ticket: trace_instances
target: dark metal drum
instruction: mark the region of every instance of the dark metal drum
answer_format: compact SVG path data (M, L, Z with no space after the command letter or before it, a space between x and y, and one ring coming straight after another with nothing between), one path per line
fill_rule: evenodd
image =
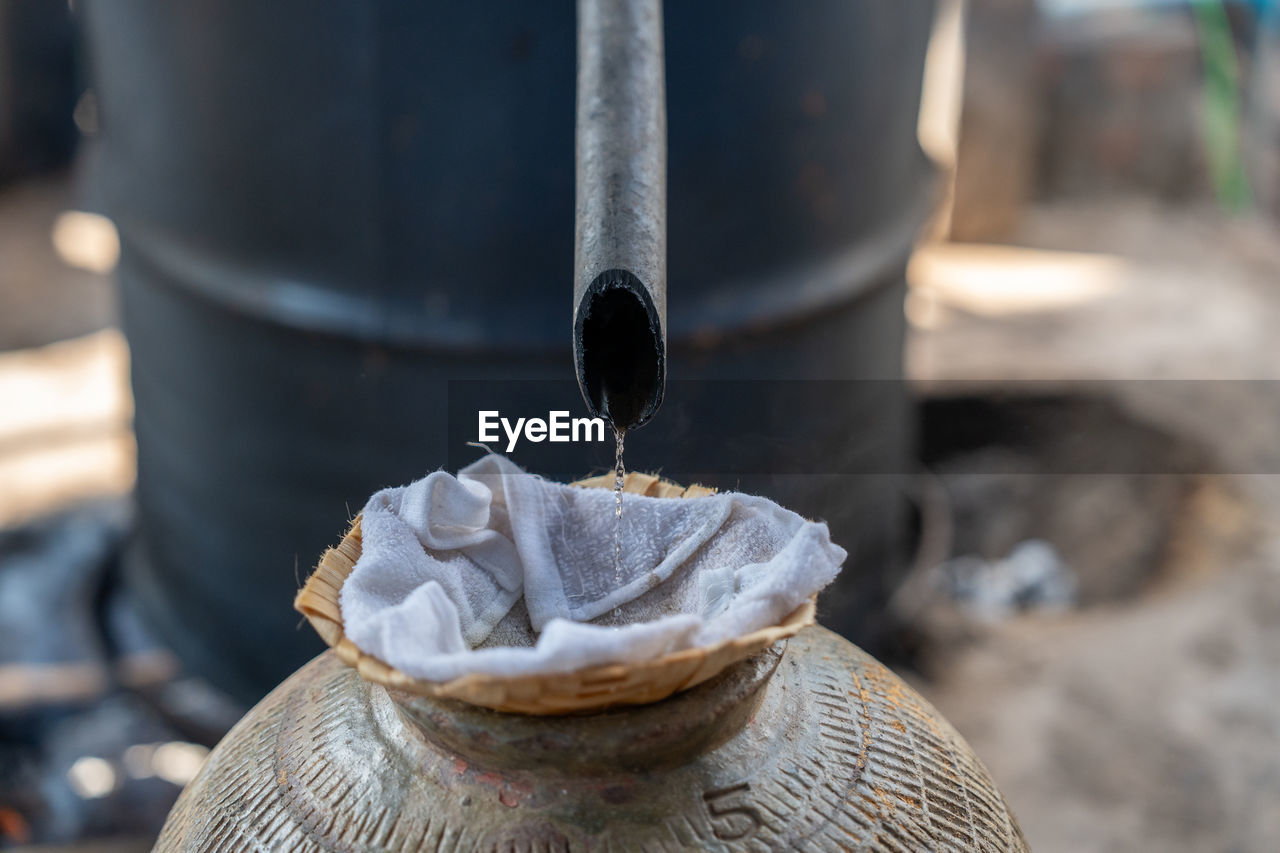
M101 121L97 180L121 233L123 322L132 350L139 462L137 535L126 562L130 587L189 668L253 701L319 649L288 607L298 580L371 492L441 466L450 451L445 414L450 379L573 378L569 320L573 276L575 31L573 3L406 4L381 1L85 0L84 10ZM670 3L666 11L668 119L668 376L679 379L874 379L895 388L901 372L903 273L911 243L932 202L931 173L914 136L932 2L813 2L800 14L783 2ZM833 538L854 552L843 583L822 604L827 623L867 642L891 577L898 524L897 474L908 453L906 397L863 400L854 384L839 404L862 417L840 436L787 452L805 457L782 475L760 458L753 477L732 475L719 484L754 489L832 525ZM628 463L674 476L697 470L660 439L676 392L669 390L663 411L628 444ZM763 390L699 430L721 433L780 404ZM823 462L869 448L884 465L836 479L817 476ZM539 471L537 456L516 459Z

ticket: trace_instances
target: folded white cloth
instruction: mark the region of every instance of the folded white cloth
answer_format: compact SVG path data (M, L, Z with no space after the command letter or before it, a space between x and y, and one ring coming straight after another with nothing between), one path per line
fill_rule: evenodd
M572 487L530 475L502 456L491 454L452 475L440 470L410 485L375 492L363 510L362 554L340 592L345 634L362 650L412 676L440 682L473 672L503 675L567 672L594 665L642 661L685 648L704 646L773 625L834 579L847 553L831 543L826 524L808 521L764 498L731 492L690 499L625 495L620 530L615 515L615 495L606 489ZM621 561L615 562L615 537L621 535Z

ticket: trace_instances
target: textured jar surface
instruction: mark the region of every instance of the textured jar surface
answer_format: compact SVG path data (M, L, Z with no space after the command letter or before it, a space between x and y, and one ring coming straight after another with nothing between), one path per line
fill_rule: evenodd
M736 719L715 701L732 688L719 679L673 699L680 713L664 722L663 704L587 718L544 723L491 712L490 733L475 710L466 711L467 725L431 733L379 686L367 684L329 652L315 659L266 697L222 742L178 801L161 835L158 850L429 850L560 851L613 850L1025 850L1025 843L1006 804L969 746L928 703L870 656L825 629L811 627L792 639L771 678L740 704L749 711ZM650 761L639 749L612 762L608 751L647 737L656 743ZM707 714L710 736L701 748L694 745L699 713ZM431 726L450 713L436 707ZM662 744L685 744L667 756Z

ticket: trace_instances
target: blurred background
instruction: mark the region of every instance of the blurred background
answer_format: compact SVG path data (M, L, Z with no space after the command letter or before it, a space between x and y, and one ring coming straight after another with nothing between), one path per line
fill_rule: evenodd
M667 10L673 379L848 379L839 434L815 443L809 469L745 484L830 523L854 555L822 619L881 656L939 707L987 763L1036 851L1275 851L1280 833L1280 285L1280 3L1206 0L889 0L815 4L801 16L764 1ZM305 3L0 0L0 847L144 851L207 751L255 700L320 647L290 609L291 593L371 491L443 465L448 380L567 377L572 240L573 5L498 3L478 11L335 2L321 14ZM652 437L632 466L688 472ZM878 461L824 478L823 461L866 451Z

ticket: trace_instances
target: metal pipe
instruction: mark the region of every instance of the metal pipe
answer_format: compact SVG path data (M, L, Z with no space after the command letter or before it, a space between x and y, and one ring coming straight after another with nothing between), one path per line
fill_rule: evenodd
M579 0L576 150L576 211L573 343L576 372L583 396L592 415L605 417L616 428L625 430L646 423L662 401L666 369L666 122L663 33L661 0Z

